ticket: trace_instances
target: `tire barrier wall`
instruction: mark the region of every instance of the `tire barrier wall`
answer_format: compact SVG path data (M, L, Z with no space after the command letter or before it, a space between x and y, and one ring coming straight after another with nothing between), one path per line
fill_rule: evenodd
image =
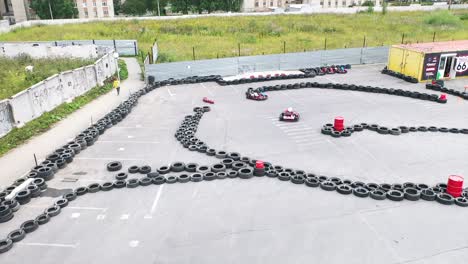
M341 131L336 130L333 124L327 124L322 127L321 132L322 134L329 135L336 138L339 137L347 137L351 136L355 132L360 132L366 129L372 131L385 135L392 135L396 136L404 134L411 132L437 132L459 134L468 134L468 129L450 128L445 127L427 126L399 126L394 128L390 128L385 126L381 126L377 124L372 124L363 123L354 125L345 128Z
M137 40L118 40L69 40L47 41L23 42L0 42L0 49L5 46L10 45L14 45L19 44L26 45L31 47L35 44L35 47L48 47L46 48L55 47L62 47L84 45L95 45L99 47L104 47L109 50L112 49L118 51L119 55L138 56L138 45Z
M381 72L382 74L386 74L403 80L410 83L418 83L418 79L410 76L405 75L401 73L396 72L387 69L387 66L385 66L385 67Z
M126 179L129 175L123 171L117 174L114 182L96 183L76 188L73 192L64 195L35 219L26 221L17 229L12 231L7 238L0 240L0 253L4 253L10 250L15 242L21 241L27 233L33 232L59 214L63 208L78 197L86 194L123 188L134 188L140 186L148 186L152 183L157 185L164 184L192 182L208 181L216 179L235 178L247 179L257 176L264 176L276 178L282 181L289 181L295 184L304 184L308 187L319 187L325 191L336 191L340 194L345 195L353 194L359 198L370 197L376 200L388 199L394 201L400 201L404 199L415 201L421 199L447 205L455 204L462 207L468 207L468 189L462 191L462 196L455 198L446 192L447 184L440 183L433 187L420 183L386 184L366 183L308 173L302 170L296 170L264 162L262 167L254 166L258 164L256 160L243 156L239 153L212 149L206 143L195 137L198 128L198 124L203 115L212 109L208 106L194 108L194 114L186 116L175 134L176 139L186 148L190 151L195 151L221 159L221 162L211 166L200 166L194 163L175 162L168 166L159 167L155 172L151 172L151 166L132 166L128 169L128 173L147 173L146 177L139 179ZM52 179L56 171L67 166L80 151L93 145L100 135L127 116L137 103L139 98L148 92L160 87L171 83L171 81L163 81L141 89L96 123L77 135L74 140L51 153L41 165L33 168L27 176L18 179L4 191L0 193L0 222L7 222L13 218L20 205L28 203L32 198L39 197L42 190L47 189L46 181ZM5 200L6 196L14 189L29 178L34 178L33 183L11 200ZM112 162L106 165L109 171L118 171L122 169L121 162ZM193 174L170 175L162 176L171 172L180 172L185 171Z
M155 64L145 65L145 76L154 76L156 82L173 78L179 79L197 75L211 75L232 76L247 72L271 71L276 70L290 70L314 67L318 67L326 65L361 64L382 63L386 63L388 58L388 53L389 47L371 47L367 48L354 48L293 53L280 54L256 56L246 56L216 59L179 62Z
M0 101L0 137L8 133L13 127L22 125L32 120L53 109L59 105L85 93L95 86L103 85L105 80L111 76L117 71L116 60L113 56L112 50L91 65L60 73L52 76L13 96L9 99Z
M464 100L468 100L468 94L467 92L463 92L457 91L453 89L449 89L440 85L436 84L426 84L426 89L436 91L450 94L464 99Z
M400 89L386 88L349 84L329 83L307 82L300 82L302 83L276 85L274 86L265 86L254 89L255 91L260 92L274 91L290 89L314 88L346 90L366 92L406 97L414 99L425 100L440 103L446 103L448 100L440 98L437 94L429 94L404 90Z

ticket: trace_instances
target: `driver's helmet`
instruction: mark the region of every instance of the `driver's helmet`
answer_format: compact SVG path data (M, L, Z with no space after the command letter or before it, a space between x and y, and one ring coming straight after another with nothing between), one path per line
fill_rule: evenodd
M293 108L292 107L288 107L287 110L287 112L292 112L293 110Z

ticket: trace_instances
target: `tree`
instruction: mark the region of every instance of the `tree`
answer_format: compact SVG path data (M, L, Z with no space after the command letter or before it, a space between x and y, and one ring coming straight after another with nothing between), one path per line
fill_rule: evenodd
M192 5L192 1L190 0L171 0L171 7L173 12L181 12L184 14L188 14L189 9L191 9Z
M128 0L122 5L122 9L123 13L131 15L141 15L145 14L147 9L146 6L145 1L141 0Z
M114 13L115 15L119 15L121 11L122 7L121 1L119 0L113 0L114 9Z
M54 19L74 18L77 17L78 13L77 9L75 9L73 0L32 0L32 1L30 6L41 19L51 19L50 9L52 11L52 15ZM49 6L50 3L50 8Z

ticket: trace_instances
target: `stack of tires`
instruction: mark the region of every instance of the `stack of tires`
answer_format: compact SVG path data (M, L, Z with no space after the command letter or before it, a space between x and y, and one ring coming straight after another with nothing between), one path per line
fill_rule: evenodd
M426 83L426 89L436 91L445 93L462 98L465 100L468 100L468 94L467 92L455 91L457 90L447 88L437 84L428 83L427 85Z
M418 82L417 78L411 77L412 76L407 76L401 73L395 72L391 70L388 70L386 66L381 72L382 74L386 74L403 80L410 83L418 83Z

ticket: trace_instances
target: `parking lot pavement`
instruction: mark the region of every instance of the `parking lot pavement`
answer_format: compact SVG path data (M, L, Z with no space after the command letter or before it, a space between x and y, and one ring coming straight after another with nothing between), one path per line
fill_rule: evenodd
M6 254L0 254L0 263L130 263L425 263L443 263L468 258L468 230L465 223L468 216L468 210L457 206L444 206L435 202L417 201L391 202L348 196L264 177L255 177L249 180L229 179L195 183L157 185L89 194L79 198L48 223L29 235ZM337 116L344 116L346 125L364 122L388 126L413 125L466 127L468 104L449 95L447 105L388 95L336 90L304 89L269 92L269 100L261 102L245 100L245 88L284 83L280 81L270 82L221 87L214 83L204 83L163 87L143 96L130 115L117 125L106 131L93 146L80 153L68 167L60 171L48 185L55 191L22 207L11 221L0 225L0 238L51 204L61 192L94 182L113 181L115 173L106 171L106 162L120 160L125 169L132 165L150 165L153 169L177 161L211 165L220 160L183 148L173 136L184 115L191 114L193 107L202 105L201 98L207 96L215 101L211 111L203 115L196 135L214 149L239 152L246 156L317 174L367 182L385 183L423 182L430 185L446 181L449 174L467 175L468 136L460 134L418 133L393 136L364 131L347 138L334 138L320 134L320 128ZM377 75L380 65L355 66L348 74L318 77L314 81L343 82L422 91L424 84L409 84L389 76ZM279 113L290 105L302 114L299 123L278 122ZM142 178L141 174L132 174L129 178Z

